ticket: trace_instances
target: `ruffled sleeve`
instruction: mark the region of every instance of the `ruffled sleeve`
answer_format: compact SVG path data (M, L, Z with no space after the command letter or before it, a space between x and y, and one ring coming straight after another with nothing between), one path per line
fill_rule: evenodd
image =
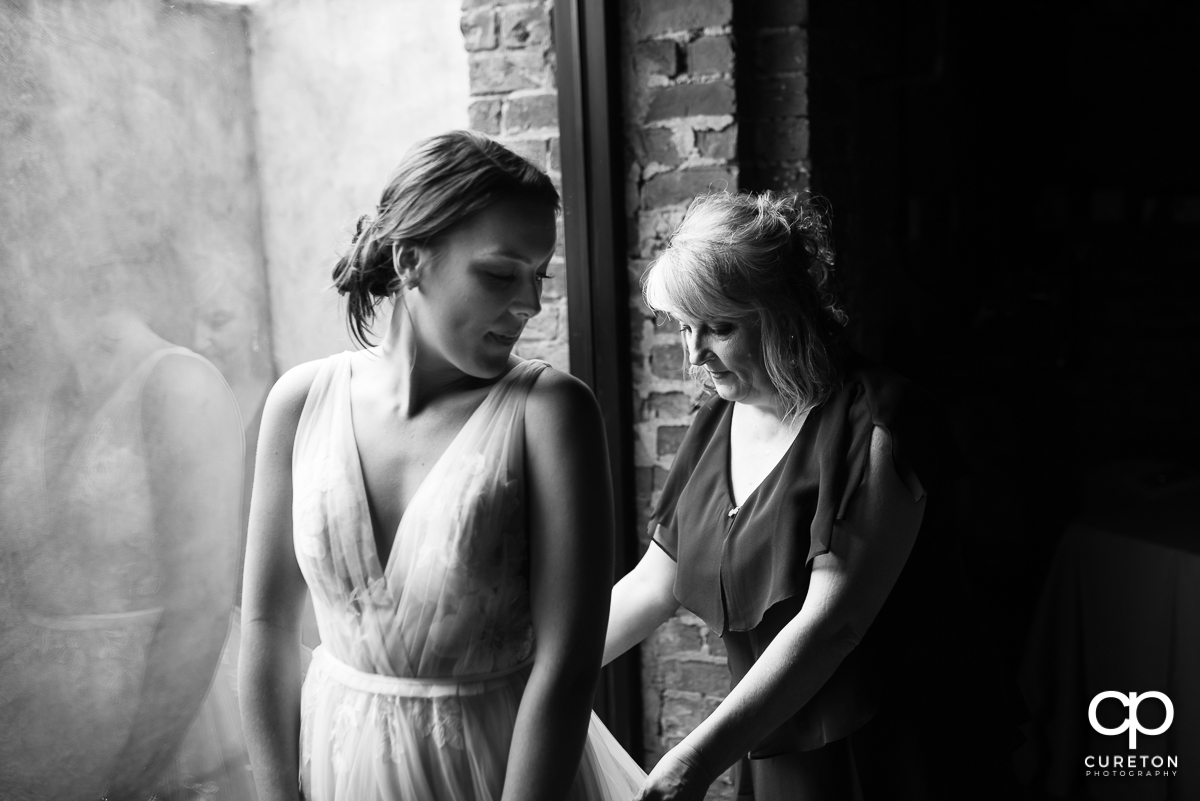
M857 361L852 367L842 388L826 405L822 412L815 451L819 476L818 502L810 528L810 543L806 564L830 550L834 522L844 519L866 472L873 428L878 425L890 434L894 469L916 502L930 490L939 492L963 472L965 463L941 411L930 395L913 383L891 372Z
M752 494L735 507L728 479L730 420L733 404L714 399L700 412L682 445L651 523L651 536L679 565L674 589L677 599L718 633L753 630L773 605L806 594L812 559L837 547L833 541L835 522L844 519L866 475L874 426L880 426L890 435L896 472L915 499L946 481L957 469L957 450L932 401L919 388L895 374L858 362L851 364L841 387L829 400L810 412L791 448Z
M648 532L652 540L674 560L678 562L679 536L675 510L681 496L691 480L720 420L720 398L715 396L702 406L680 445L658 502L648 524Z

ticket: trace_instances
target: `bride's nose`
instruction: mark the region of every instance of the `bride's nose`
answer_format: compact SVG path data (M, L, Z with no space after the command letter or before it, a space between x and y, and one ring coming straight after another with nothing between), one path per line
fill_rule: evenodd
M513 313L518 316L528 319L538 315L542 309L541 300L541 284L536 278L527 282L522 281L511 306Z

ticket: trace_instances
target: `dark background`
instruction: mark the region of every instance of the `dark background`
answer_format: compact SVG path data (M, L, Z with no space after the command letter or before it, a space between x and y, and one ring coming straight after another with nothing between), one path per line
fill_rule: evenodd
M1196 473L1200 298L1200 58L1200 4L1177 2L1024 2L983 4L927 0L852 0L810 4L808 65L812 188L831 200L844 292L853 318L852 335L861 351L932 389L947 407L970 463L970 523L965 555L1006 656L1015 667L1054 547L1069 522L1114 502L1132 506Z

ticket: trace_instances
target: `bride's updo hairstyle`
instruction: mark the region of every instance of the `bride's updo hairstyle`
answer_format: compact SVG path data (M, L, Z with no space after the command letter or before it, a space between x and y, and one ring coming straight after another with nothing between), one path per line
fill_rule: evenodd
M721 319L760 327L761 361L785 407L788 417L798 415L823 402L837 389L841 376L839 352L847 316L838 304L832 281L834 256L824 200L805 195L716 193L697 197L667 247L642 278L644 297L652 310L670 315L678 313L697 320ZM693 377L708 385L703 368L692 368Z
M477 132L460 130L431 137L411 146L389 180L374 216L365 215L359 219L349 252L339 260L333 271L333 283L339 293L347 297L347 323L356 341L365 346L380 302L415 282L416 277L402 272L397 259L399 245L406 242L433 248L456 225L499 200L526 200L545 205L552 213L559 209L559 196L549 177L528 161L488 137Z

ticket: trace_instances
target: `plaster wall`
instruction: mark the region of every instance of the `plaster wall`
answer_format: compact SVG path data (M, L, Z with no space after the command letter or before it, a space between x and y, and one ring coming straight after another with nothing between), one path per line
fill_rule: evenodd
M276 364L279 371L353 346L336 292L329 288L332 267L349 244L356 217L373 210L390 173L410 145L423 138L449 129L467 127L468 89L467 56L459 26L460 6L457 0L310 0L300 3L279 0L252 5L251 42L265 247L270 288Z
M179 797L186 781L173 755L221 752L190 750L185 735L211 687L232 693L232 676L216 674L234 603L239 551L243 437L272 378L245 13L238 7L150 0L13 0L0 4L0 386L0 721L0 796L23 799ZM208 365L178 353L159 357L170 344L207 355L234 391L233 399ZM223 778L219 797L250 798ZM161 771L143 771L141 765L172 765Z
M201 351L215 363L235 390L245 419L251 418L272 377L254 147L245 16L235 7L133 0L122 2L33 2L0 5L0 199L0 268L5 278L0 365L17 371L4 378L2 396L32 387L55 353L77 344L49 325L47 304L73 299L70 315L84 323L116 303L128 307L165 340Z

